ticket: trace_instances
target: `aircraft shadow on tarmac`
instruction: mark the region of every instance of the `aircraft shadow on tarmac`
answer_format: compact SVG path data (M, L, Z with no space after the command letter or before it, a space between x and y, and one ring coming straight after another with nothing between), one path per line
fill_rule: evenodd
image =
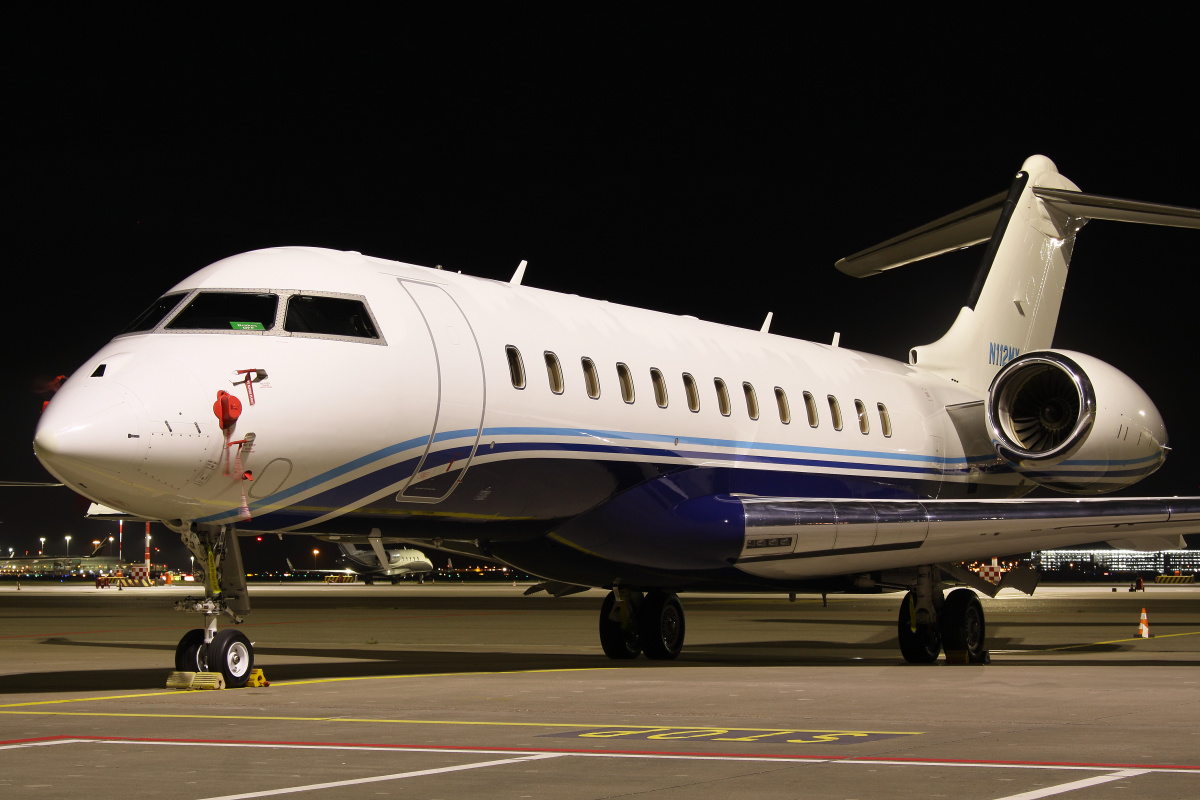
M922 669L902 662L894 637L882 637L877 640L855 643L808 640L702 643L685 652L675 661L648 661L614 662L598 654L474 652L394 649L294 648L256 647L256 665L263 668L271 681L283 681L396 675L492 673L563 669L644 669L714 667L746 668L763 667L892 666L905 669ZM11 674L4 677L3 694L144 690L162 689L171 667L167 657L162 668L93 669ZM1157 659L1151 652L1142 657L1116 659L1091 657L1131 650L1131 645L1112 643L1084 645L1062 644L1027 645L997 637L992 644L994 650L1022 651L1018 662L1022 667L1071 663L1075 666L1200 666L1200 660ZM65 647L146 650L173 653L174 647L167 644L92 642L57 637L43 640L42 644ZM272 663L272 659L282 657L338 660L308 662ZM1003 664L1004 655L997 655L992 664Z

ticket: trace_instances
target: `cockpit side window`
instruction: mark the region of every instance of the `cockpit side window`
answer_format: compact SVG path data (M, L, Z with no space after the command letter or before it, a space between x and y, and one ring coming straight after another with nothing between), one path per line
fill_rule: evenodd
M362 300L314 295L296 294L288 298L284 327L287 332L376 339L380 338Z
M199 293L179 314L166 325L167 330L210 330L259 331L272 330L275 325L278 296L270 293L212 291Z
M160 322L176 308L182 299L186 296L187 292L181 292L166 295L160 298L144 311L129 325L117 335L153 330Z

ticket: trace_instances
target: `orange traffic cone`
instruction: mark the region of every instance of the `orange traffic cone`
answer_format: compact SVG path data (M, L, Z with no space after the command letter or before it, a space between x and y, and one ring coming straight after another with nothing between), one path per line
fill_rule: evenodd
M1141 616L1137 632L1137 636L1141 638L1149 638L1148 620L1146 610L1143 606L1141 613Z

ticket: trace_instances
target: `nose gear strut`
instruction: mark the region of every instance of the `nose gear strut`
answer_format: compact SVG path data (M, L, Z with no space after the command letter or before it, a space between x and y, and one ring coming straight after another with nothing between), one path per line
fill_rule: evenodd
M221 671L227 687L242 687L248 682L253 665L253 645L244 634L234 629L217 630L217 624L220 616L229 616L235 624L242 624L242 616L250 611L245 570L243 566L235 527L231 525L190 526L181 532L181 539L203 567L205 597L189 597L174 603L175 610L199 613L204 616L204 628L189 630L179 642L176 651L176 669L182 671Z

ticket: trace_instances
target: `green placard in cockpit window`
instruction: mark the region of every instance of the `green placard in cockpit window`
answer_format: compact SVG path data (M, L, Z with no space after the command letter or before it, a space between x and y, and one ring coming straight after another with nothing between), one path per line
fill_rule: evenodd
M260 331L265 329L263 324L259 322L237 321L230 321L230 327L236 330L255 330Z

